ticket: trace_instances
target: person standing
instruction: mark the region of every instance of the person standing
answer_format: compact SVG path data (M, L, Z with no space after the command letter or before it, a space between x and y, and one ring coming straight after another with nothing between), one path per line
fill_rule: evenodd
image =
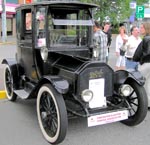
M95 44L94 48L95 47L93 51L94 51L94 59L99 60L97 61L105 62L106 64L107 50L107 43L108 41L107 34L104 33L101 28L100 25L96 20L95 23L93 30L94 30L94 43L95 41L94 45Z
M126 47L126 43L128 39L128 35L126 34L126 30L124 26L120 26L122 27L119 27L119 33L116 38L116 54L117 58L116 65L116 70L124 70L125 68L125 55Z
M133 60L139 62L140 64L138 65L138 69L145 78L146 78L144 86L148 97L148 106L150 109L150 23L148 22L144 22L146 23L142 23L140 27L140 32L143 36L143 38L141 42L138 46L133 57Z
M111 28L111 24L109 22L105 22L104 24L103 31L107 36L108 41L107 42L107 50L108 48L107 52L106 61L108 64L109 53L109 49L111 44L112 38Z
M134 26L131 28L131 35L128 39L127 45L126 43L127 49L125 54L126 60L126 69L132 69L137 70L138 64L138 62L133 61L133 56L135 52L135 49L136 51L138 45L139 45L142 40L139 36L139 31L138 27Z

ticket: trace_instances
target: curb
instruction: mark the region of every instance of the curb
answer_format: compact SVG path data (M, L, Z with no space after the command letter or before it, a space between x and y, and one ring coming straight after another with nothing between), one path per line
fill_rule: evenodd
M5 91L0 91L0 99L6 99L7 97L7 96Z
M16 42L0 42L0 45L5 45L12 44L16 44Z

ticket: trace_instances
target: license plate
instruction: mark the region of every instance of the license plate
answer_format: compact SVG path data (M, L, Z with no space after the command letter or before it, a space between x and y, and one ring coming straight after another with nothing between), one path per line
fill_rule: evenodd
M111 123L123 120L128 119L128 110L120 110L122 111L111 112L103 114L92 116L88 117L87 122L88 120L88 127L90 127L100 125Z
M89 107L92 108L102 107L106 107L106 97L104 95L104 90L105 82L104 78L99 78L101 79L95 79L89 80L89 88L93 93L93 98L89 103Z

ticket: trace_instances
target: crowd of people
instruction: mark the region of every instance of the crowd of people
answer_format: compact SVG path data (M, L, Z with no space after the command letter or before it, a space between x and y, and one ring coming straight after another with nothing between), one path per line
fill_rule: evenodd
M116 42L116 53L117 59L116 66L116 70L125 69L129 70L130 69L137 70L138 66L138 62L137 62L133 60L133 56L138 46L142 40L140 36L140 31L138 27L136 26L132 26L130 31L130 35L129 37L126 33L126 28L123 26L122 25L119 29L119 34L117 35Z
M138 71L144 76L146 80L144 85L148 98L148 107L150 108L150 81L150 24L149 22L148 22L141 23L140 28L136 27L138 26L132 26L130 31L130 35L127 35L125 26L120 26L119 29L119 33L116 38L116 55L117 59L116 64L116 70L126 70L131 71L129 70ZM99 46L96 51L98 57L97 57L99 61L108 63L109 49L110 44L111 46L111 34L110 32L111 28L111 24L109 23L105 23L102 28L97 21L96 23L95 21L94 32L94 40L98 41Z

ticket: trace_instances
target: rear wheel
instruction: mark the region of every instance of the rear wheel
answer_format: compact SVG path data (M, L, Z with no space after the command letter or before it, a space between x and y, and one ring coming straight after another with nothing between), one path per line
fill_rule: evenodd
M55 144L59 143L63 141L66 135L68 125L68 121L66 108L64 100L62 96L49 84L44 84L39 90L37 100L37 114L39 125L43 135L47 141L53 144Z
M18 96L14 93L13 84L13 78L11 70L9 66L7 65L6 65L4 73L4 85L7 97L10 101L15 101L17 97Z
M129 110L129 115L127 120L124 120L121 122L127 125L132 126L137 125L143 121L146 116L147 112L148 104L147 97L144 87L139 85L137 82L134 81L126 83L129 84L132 88L132 93L126 98L125 103L125 108L126 106Z

